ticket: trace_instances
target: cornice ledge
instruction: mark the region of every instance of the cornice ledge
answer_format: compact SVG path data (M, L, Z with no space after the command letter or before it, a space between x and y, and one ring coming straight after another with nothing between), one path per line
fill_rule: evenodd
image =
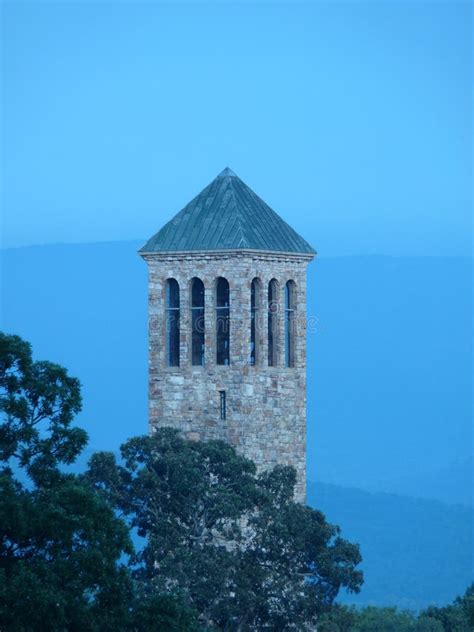
M138 254L147 262L155 261L186 260L204 259L209 260L218 259L241 258L252 258L262 260L272 260L308 262L314 259L317 253L302 253L246 249L230 250L200 251L170 251L148 252L139 251Z

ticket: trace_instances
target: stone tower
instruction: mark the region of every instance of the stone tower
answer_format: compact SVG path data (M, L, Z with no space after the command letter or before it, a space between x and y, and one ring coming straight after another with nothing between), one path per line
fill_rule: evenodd
M139 250L149 267L149 427L172 426L193 440L223 439L256 462L260 470L279 464L293 464L298 474L296 499L305 500L306 438L306 269L316 252L241 180L228 167Z

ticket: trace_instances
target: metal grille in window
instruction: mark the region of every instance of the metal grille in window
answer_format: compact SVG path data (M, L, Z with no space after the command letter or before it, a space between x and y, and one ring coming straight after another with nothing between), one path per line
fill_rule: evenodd
M192 333L192 365L199 366L204 365L205 351L205 304L204 283L198 278L193 278L191 285L191 311Z
M224 277L219 277L216 286L216 363L219 365L228 365L230 361L230 351L229 347L230 337L230 293L228 281Z
M251 286L251 317L250 340L250 355L249 362L252 366L256 364L258 352L257 347L257 333L258 335L257 326L259 295L259 279L253 279Z
M294 354L295 340L295 285L293 281L288 281L285 286L285 363L286 367L295 367L295 352Z
M275 366L277 362L277 343L278 311L277 286L277 281L274 279L270 281L268 288L268 366Z
M166 304L165 308L166 316L166 347L167 365L172 367L180 365L180 332L179 328L180 312L180 292L178 282L174 279L168 279L166 282Z

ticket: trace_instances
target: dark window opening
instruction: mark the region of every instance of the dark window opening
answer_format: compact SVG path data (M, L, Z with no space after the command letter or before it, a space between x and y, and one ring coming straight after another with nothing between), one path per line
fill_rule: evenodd
M268 291L268 366L275 366L277 362L276 354L277 346L277 330L278 322L277 318L278 314L277 283L275 279L269 282Z
M204 284L199 278L193 278L191 285L191 314L192 336L192 365L196 366L200 366L204 365L205 351L205 302Z
M294 330L295 326L295 286L293 281L287 281L285 288L285 363L286 367L294 367L295 363L294 356L294 344L295 334Z
M219 391L220 401L220 419L225 421L226 417L226 391L222 390L223 391Z
M228 365L230 360L230 352L229 348L230 336L230 293L228 281L224 277L219 277L216 286L216 363L219 365Z
M258 279L253 279L251 286L251 307L250 338L250 357L249 361L252 366L256 365L257 359L257 321L258 313L259 291L259 283Z
M166 283L166 305L165 309L166 315L166 347L167 365L171 367L180 366L180 328L179 324L180 316L180 292L178 282L174 279L168 279Z

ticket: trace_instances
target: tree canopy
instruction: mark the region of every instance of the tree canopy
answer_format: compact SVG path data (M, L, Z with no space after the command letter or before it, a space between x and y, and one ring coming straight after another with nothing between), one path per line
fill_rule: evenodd
M157 430L152 436L133 437L121 447L120 459L108 452L93 454L87 471L79 475L64 471L64 466L73 463L87 442L87 433L73 425L75 415L81 410L80 384L66 369L53 363L33 361L30 345L18 337L0 333L0 630L16 632L180 631L313 630L317 624L319 632L401 632L467 632L473 621L473 588L449 607L429 609L418 617L391 609L365 609L360 612L333 604L341 588L358 593L362 584L359 547L341 538L339 527L329 524L322 513L294 502L295 469L280 466L263 473L225 442L190 442L168 427Z
M0 426L0 460L5 464L13 461L35 480L56 471L60 464L72 463L87 443L87 434L84 430L71 425L74 417L81 409L82 403L79 380L70 376L65 368L47 361L33 361L31 345L17 336L9 336L0 332L0 411L2 415L2 422Z
M80 476L65 471L63 466L72 463L87 443L87 433L72 424L81 407L80 383L65 368L50 362L33 360L30 345L19 337L1 334L0 339L0 624L1 630L170 630L225 629L232 630L304 628L313 624L321 613L330 606L342 586L358 592L363 577L356 567L361 558L357 547L340 538L338 527L328 524L321 513L292 502L296 474L292 468L279 467L258 475L254 464L223 442L189 442L167 427L150 436L132 438L122 446L120 464L111 452L93 455L88 471ZM133 547L131 534L141 540Z
M161 428L151 436L133 438L121 447L123 464L118 464L113 454L100 453L93 456L87 476L98 491L127 517L130 526L145 538L145 544L134 557L134 575L151 591L177 590L200 614L203 625L226 629L245 630L266 629L280 630L296 625L302 630L316 622L320 613L330 606L341 587L358 592L362 582L362 573L355 568L361 560L358 547L340 538L338 527L328 524L321 513L294 502L295 473L293 468L283 467L258 475L254 464L222 441L194 442L186 440L171 428Z
M60 465L73 462L86 443L87 435L83 430L72 426L73 417L81 408L80 384L77 379L70 377L64 368L48 362L33 362L30 344L17 337L0 334L0 629L17 631L36 630L117 630L132 588L128 570L120 561L121 555L132 552L128 528L116 516L114 510L80 477L62 472Z
M464 596L456 598L453 603L441 608L431 607L417 614L392 607L379 608L371 606L359 609L337 605L322 615L318 625L318 632L471 632L474 628L474 583L467 590Z

